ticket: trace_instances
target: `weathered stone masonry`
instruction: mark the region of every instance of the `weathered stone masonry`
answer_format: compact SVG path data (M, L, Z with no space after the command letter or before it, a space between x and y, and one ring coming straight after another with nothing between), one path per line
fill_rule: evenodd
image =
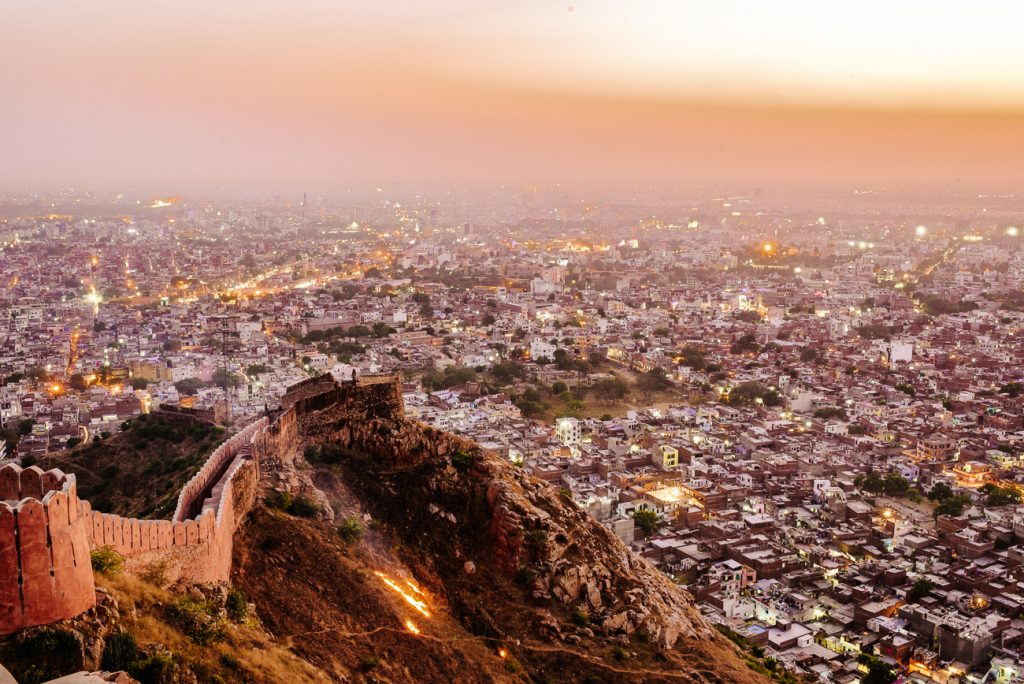
M158 563L169 580L197 583L220 582L229 579L233 533L256 499L259 454L268 422L264 417L235 434L216 449L198 473L183 488L173 520L137 520L92 510L90 502L78 499L74 476L54 469L45 473L37 467L22 469L12 463L0 469L0 567L0 636L25 627L44 624L75 616L93 606L96 599L89 550L108 546L126 557L129 571Z
M25 627L70 618L91 607L95 602L93 574L90 562L88 534L89 520L82 515L74 477L57 470L44 471L34 466L26 469L10 464L0 469L0 607L0 635Z
M255 421L219 445L196 475L182 488L172 520L138 520L92 510L90 502L78 500L73 474L7 465L0 473L0 566L0 636L27 627L73 617L95 604L94 580L89 557L90 550L108 546L124 556L128 572L139 572L156 563L169 582L212 583L227 581L230 576L233 535L257 499L261 464L289 463L305 441L326 437L396 462L413 461L477 447L470 441L405 420L400 383L395 376L371 376L339 384L326 375L292 386L282 400L282 407Z

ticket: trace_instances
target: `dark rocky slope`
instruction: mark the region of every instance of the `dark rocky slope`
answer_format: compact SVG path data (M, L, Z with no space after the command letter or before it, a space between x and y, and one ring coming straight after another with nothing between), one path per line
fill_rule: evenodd
M363 676L369 681L477 682L482 681L754 683L764 681L694 607L689 596L553 488L470 442L387 414L353 423L327 409L302 420L302 436L318 447L312 468L300 459L279 469L278 486L321 502L328 521L297 520L285 514L263 510L253 516L236 548L237 583L254 599L265 625L299 654L334 677ZM425 618L382 582L377 571L403 585L407 578L421 589L432 616ZM345 518L370 522L361 541L346 544L334 530ZM404 624L412 619L421 633L413 635Z

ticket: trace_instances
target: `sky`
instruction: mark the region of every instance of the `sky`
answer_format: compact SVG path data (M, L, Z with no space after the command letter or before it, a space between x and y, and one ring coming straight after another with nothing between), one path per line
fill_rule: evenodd
M86 186L101 190L146 189L160 194L228 188L326 190L391 183L434 186L503 183L614 183L903 185L1014 190L1024 154L1024 6L1020 2L911 0L846 2L702 0L381 0L353 2L348 0L146 0L3 0L0 4L0 188Z

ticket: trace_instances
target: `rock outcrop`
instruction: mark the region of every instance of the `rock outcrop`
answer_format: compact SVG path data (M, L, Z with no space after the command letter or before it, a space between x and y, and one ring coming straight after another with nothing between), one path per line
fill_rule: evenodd
M592 645L597 649L643 642L667 653L704 652L719 661L716 672L705 672L694 662L684 681L760 682L721 634L698 613L689 595L554 488L471 441L404 418L400 411L382 411L378 398L396 396L396 390L376 387L364 403L358 393L346 392L344 403L325 400L336 388L319 395L308 393L295 402L297 437L305 444L316 444L330 465L316 481L322 485L329 472L337 475L336 488L356 497L363 509L396 533L395 546L420 580L443 597L470 632L489 639L529 639L533 656ZM663 681L651 675L647 681Z

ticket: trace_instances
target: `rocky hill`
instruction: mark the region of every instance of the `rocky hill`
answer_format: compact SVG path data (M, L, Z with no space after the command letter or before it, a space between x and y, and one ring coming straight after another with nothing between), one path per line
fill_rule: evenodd
M687 595L556 490L469 441L404 419L399 386L392 378L340 385L320 378L303 384L284 397L282 410L270 416L254 452L259 455L258 502L235 534L230 586L173 586L160 562L120 567L108 549L93 559L102 598L94 609L71 621L25 630L0 643L0 661L27 683L75 669L126 670L144 684L183 682L670 682L741 684L767 681L756 656L740 652L700 616ZM108 500L137 500L140 484L115 477L105 484ZM41 662L38 655L43 645L51 650Z
M399 682L647 682L738 683L762 681L726 640L699 616L687 596L556 491L488 453L455 451L407 464L395 464L328 442L317 451L319 463L307 469L301 461L281 481L291 481L297 496L329 504L331 520L307 520L265 507L252 515L236 548L236 584L247 592L267 628L303 658L334 679ZM351 531L357 520L362 532L358 540ZM422 601L422 610L408 600Z
M265 625L300 654L335 679L364 674L369 681L731 682L763 681L726 639L700 616L685 593L555 489L472 442L404 419L400 408L379 410L395 400L378 387L378 395L356 401L311 397L296 404L303 457L285 458L264 484L272 501L279 489L312 504L317 521L266 508L252 515L236 548L236 581L252 598Z

